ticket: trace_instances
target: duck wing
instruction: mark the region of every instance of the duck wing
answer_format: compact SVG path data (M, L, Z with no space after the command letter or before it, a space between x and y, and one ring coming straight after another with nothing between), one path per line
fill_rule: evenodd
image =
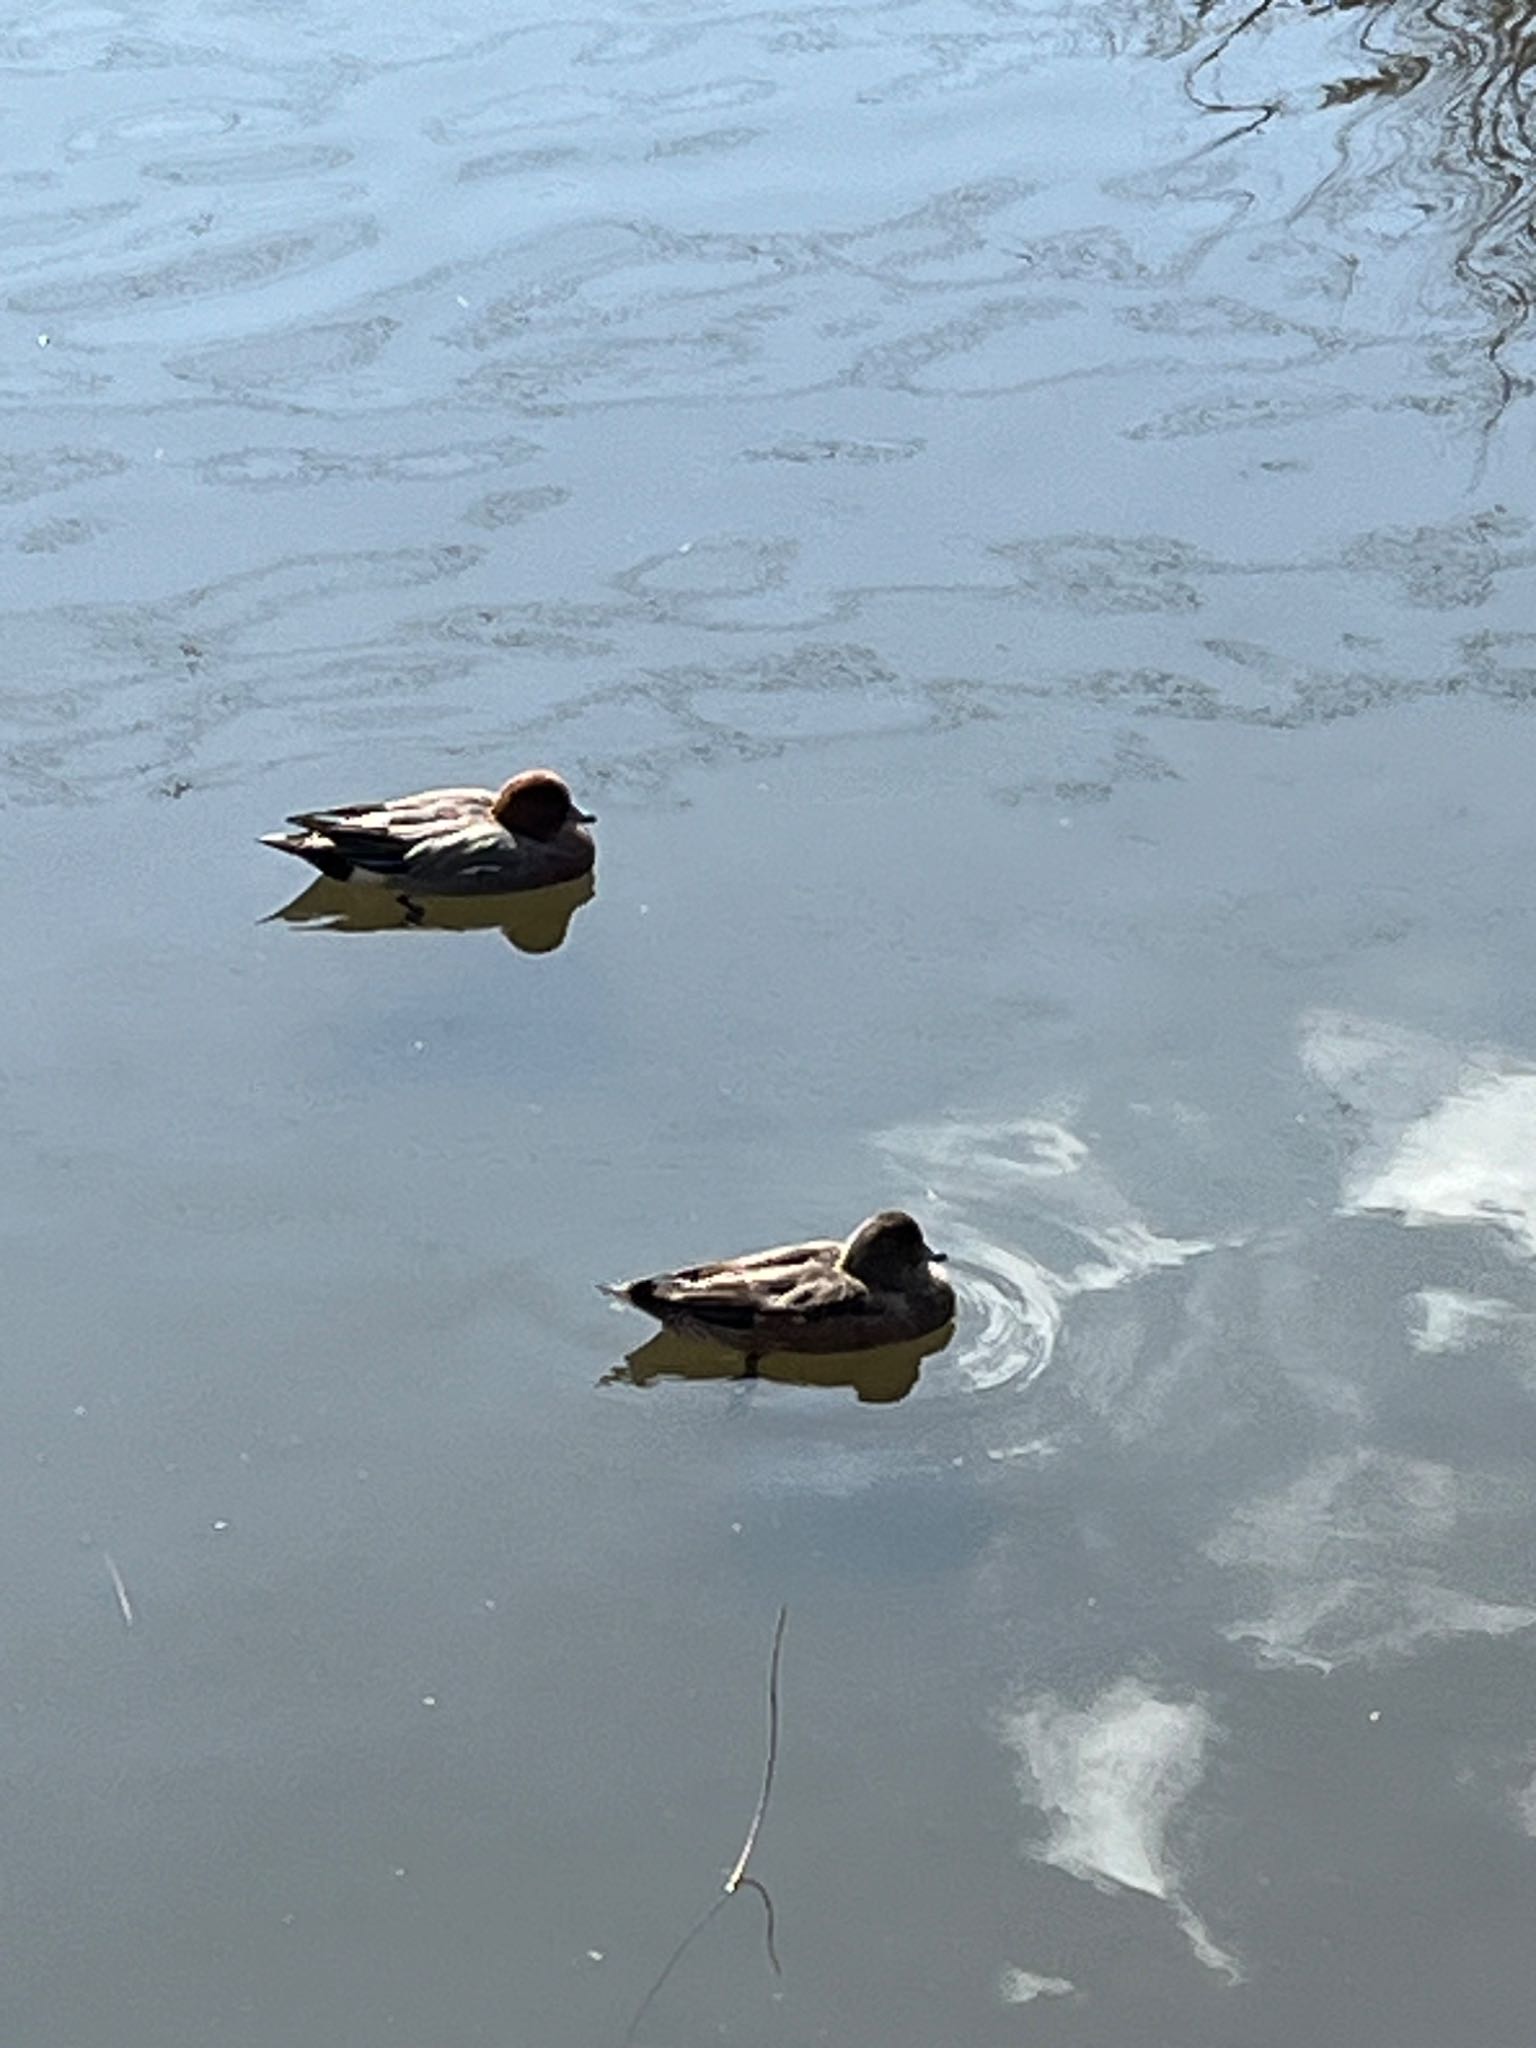
M403 872L407 885L429 891L440 888L493 891L498 883L507 888L526 878L530 859L517 840L488 813L414 835L405 854Z
M386 829L333 825L323 835L336 850L355 866L410 888L475 887L492 888L498 879L506 879L517 858L516 842L488 814L479 818L417 823L405 829L395 824Z
M478 786L428 790L400 798L342 805L289 816L289 823L332 836L338 831L411 835L462 822L479 814L488 814L496 793Z
M868 1309L870 1297L866 1285L836 1264L842 1245L834 1241L819 1241L663 1274L632 1283L619 1292L634 1305L655 1314L683 1315L702 1328L763 1331Z
M392 881L411 882L426 887L448 875L462 878L478 856L506 855L513 842L489 811L493 793L479 788L434 790L380 803L363 803L296 815L289 821L314 835L350 866Z

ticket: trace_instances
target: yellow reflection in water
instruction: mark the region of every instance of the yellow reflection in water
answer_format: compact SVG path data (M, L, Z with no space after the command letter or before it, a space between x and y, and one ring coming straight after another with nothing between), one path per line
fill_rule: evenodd
M753 1367L737 1352L662 1330L603 1377L599 1384L649 1387L661 1380L757 1379L795 1386L851 1389L861 1403L890 1404L902 1400L916 1388L923 1360L948 1346L954 1334L954 1322L921 1338L867 1350L821 1354L768 1352Z
M272 919L328 931L363 933L419 929L449 931L497 930L520 952L534 954L553 952L564 942L576 911L593 898L595 887L591 872L553 887L504 895L465 897L416 897L383 888L362 887L321 877L290 902L272 914Z

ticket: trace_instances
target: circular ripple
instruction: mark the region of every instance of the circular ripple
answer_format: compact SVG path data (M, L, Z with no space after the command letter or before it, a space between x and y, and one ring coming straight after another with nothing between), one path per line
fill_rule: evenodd
M949 1232L947 1271L958 1296L957 1343L936 1363L938 1376L955 1380L968 1391L987 1391L1007 1385L1027 1386L1039 1377L1051 1360L1061 1319L1061 1306L1054 1279L1044 1267L1024 1255L970 1234Z

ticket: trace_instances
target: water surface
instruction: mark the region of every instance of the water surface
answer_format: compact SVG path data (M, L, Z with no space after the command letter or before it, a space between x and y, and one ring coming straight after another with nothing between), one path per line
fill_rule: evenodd
M738 1850L762 1768L764 1664L778 1603L790 1604L779 1777L753 1867L774 1893L783 1978L765 1960L760 1902L735 1899L670 1976L639 2041L931 2043L1506 2046L1529 2030L1536 1875L1536 1096L1529 764L1535 672L1526 14L1455 5L910 4L752 9L661 4L551 20L466 1L399 12L167 5L35 9L4 25L0 784L11 878L5 1115L5 2034L34 2048L556 2048L614 2042ZM954 1256L964 1307L954 1343L877 1386L615 1372L650 1331L597 1296L593 1280L821 1230L908 1203ZM536 927L343 929L276 918L299 874L250 842L294 806L500 774L542 757L602 816L596 894Z

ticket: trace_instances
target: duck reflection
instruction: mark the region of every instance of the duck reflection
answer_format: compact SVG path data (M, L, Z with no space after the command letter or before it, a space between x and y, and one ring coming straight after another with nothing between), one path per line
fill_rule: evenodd
M322 877L271 916L273 920L328 931L359 933L421 929L452 931L498 930L519 953L538 954L553 952L565 941L574 914L596 894L591 872L559 885L501 896L413 896L386 890L367 889Z
M923 1361L946 1347L955 1335L952 1322L920 1338L872 1349L824 1354L769 1352L754 1361L722 1346L662 1330L602 1377L598 1384L650 1387L663 1380L763 1380L785 1385L852 1390L860 1403L889 1405L906 1398L917 1386Z

